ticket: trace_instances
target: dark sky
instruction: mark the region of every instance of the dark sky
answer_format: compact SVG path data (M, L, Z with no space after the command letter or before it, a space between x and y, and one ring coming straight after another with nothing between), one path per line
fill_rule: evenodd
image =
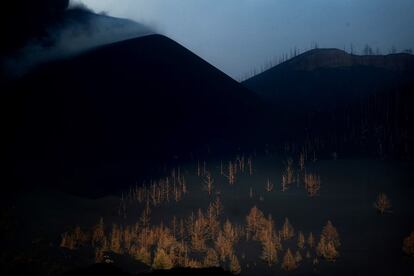
M105 11L110 15L128 18L150 25L159 32L168 36L182 44L225 72L235 78L239 78L256 68L296 47L302 50L310 48L316 41L320 47L334 47L349 50L351 44L359 51L367 44L386 53L394 46L399 50L414 48L414 0L408 0L80 0L85 4L97 12Z

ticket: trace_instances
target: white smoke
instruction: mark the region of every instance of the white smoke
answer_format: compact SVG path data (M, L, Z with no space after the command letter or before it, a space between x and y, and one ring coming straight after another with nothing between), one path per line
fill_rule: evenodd
M146 26L130 20L116 18L101 14L96 14L83 7L81 9L77 3L72 3L71 7L77 9L67 12L72 16L67 16L63 21L47 29L47 40L46 44L44 38L34 39L17 52L1 61L1 68L8 78L17 78L25 74L33 68L42 63L57 59L66 58L99 46L133 38L149 35L155 33L152 29Z

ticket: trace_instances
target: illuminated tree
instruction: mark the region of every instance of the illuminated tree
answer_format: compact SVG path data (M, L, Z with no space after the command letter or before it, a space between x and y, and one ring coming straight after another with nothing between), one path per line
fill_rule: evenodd
M110 250L114 252L115 253L120 254L121 252L121 241L122 237L121 230L116 224L113 224L112 230L110 238Z
M101 248L96 248L95 251L95 263L102 263L104 261L104 257L105 253Z
M309 247L309 248L313 248L315 245L315 240L314 236L312 232L311 231L308 237L307 242L307 243Z
M169 255L162 249L157 249L152 267L155 269L160 270L165 270L170 269L173 267L173 263Z
M216 238L220 229L220 224L215 206L211 203L208 208L207 211L206 219L207 221L207 238L212 239L212 240Z
M266 239L266 241L263 241L262 244L262 254L261 258L270 266L277 262L278 258L277 253L277 248L273 240L271 239Z
M233 252L233 246L232 242L227 239L223 233L224 232L220 232L215 242L215 248L220 258L220 260L224 262L228 256L230 258Z
M319 242L316 248L317 255L320 256L329 261L334 261L337 257L339 255L336 249L334 242L331 240L327 240L324 235L321 235L320 241Z
M195 219L193 214L188 221L188 232L191 239L192 248L195 250L199 251L203 251L205 248L205 243L208 236L208 223L203 214L200 209L196 218Z
M325 251L327 243L327 242L324 236L322 234L320 238L320 239L316 247L316 252L318 256L323 256L325 255Z
M104 225L103 218L101 218L98 224L94 227L92 235L92 246L101 246L105 238Z
M66 248L72 250L76 249L76 245L75 241L71 235L69 233L65 232L62 236L62 241L61 239L60 247Z
M301 255L299 250L297 250L295 254L295 260L297 264L301 262L303 260L302 255Z
M150 266L151 264L151 254L147 248L141 246L136 248L134 253L133 256L135 259L141 262Z
M391 203L386 194L384 193L380 193L377 198L376 202L374 202L374 207L381 213L379 214L383 214L388 211L391 207Z
M299 161L299 166L301 171L303 171L305 168L305 155L302 151L300 154Z
M210 196L212 193L214 188L213 183L214 185L214 180L211 173L207 171L206 172L204 175L203 181L205 185L204 184L204 188L208 193Z
M233 244L235 243L238 238L238 234L236 229L231 223L228 218L224 224L223 229L223 233L226 239Z
M284 170L282 177L283 175L285 177L285 181L287 185L292 184L294 181L294 175L293 164L293 160L288 158L286 166L285 171Z
M274 187L274 186L271 182L269 178L268 178L266 182L265 190L268 192L272 192Z
M228 180L229 184L231 185L235 184L236 180L236 173L237 167L230 161L227 168L227 173L224 173L223 171L223 176L225 176Z
M220 265L219 260L217 253L214 249L209 248L207 251L206 255L203 261L204 268L205 267L217 267Z
M235 274L236 275L240 274L241 270L240 264L237 257L233 254L232 254L230 258L230 269L231 273Z
M335 247L338 248L340 245L340 240L339 235L336 228L335 228L331 222L332 221L328 221L326 225L324 227L322 231L322 235L325 239L327 241L332 241Z
M323 256L326 260L330 261L334 261L337 257L339 255L337 251L333 242L332 241L328 241L325 248Z
M309 196L312 197L316 196L318 192L320 189L320 178L318 175L314 174L309 174L305 173L304 180L305 185L305 189L307 190Z
M287 270L285 271L290 271L296 269L297 267L296 261L290 250L291 249L287 249L287 251L284 256L283 259L282 265L282 269Z
M302 232L300 231L298 234L298 239L297 244L300 249L303 249L305 245L305 238Z
M406 237L403 242L403 249L404 253L410 256L414 257L414 231L412 232L411 232L410 236Z
M202 264L198 261L194 259L188 259L186 265L185 263L185 267L194 268L201 268L202 266Z
M250 211L246 218L246 237L248 240L251 236L254 239L258 239L257 235L262 226L263 220L264 220L264 216L261 210L254 206Z
M290 223L288 219L289 218L285 218L285 221L283 226L282 227L281 233L280 233L282 238L285 240L292 238L294 235L294 229Z

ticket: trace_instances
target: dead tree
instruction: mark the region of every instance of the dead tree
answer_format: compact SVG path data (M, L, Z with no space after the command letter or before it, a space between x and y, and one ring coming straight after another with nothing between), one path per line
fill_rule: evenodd
M214 180L211 173L208 171L205 172L203 180L204 184L204 188L208 193L210 196L212 193L214 188L213 183L214 185Z
M312 197L316 196L317 195L319 190L320 190L320 176L315 174L309 174L305 172L304 179L305 189L306 189L309 196Z
M271 182L269 178L267 178L265 189L267 192L272 192L274 187L273 183Z

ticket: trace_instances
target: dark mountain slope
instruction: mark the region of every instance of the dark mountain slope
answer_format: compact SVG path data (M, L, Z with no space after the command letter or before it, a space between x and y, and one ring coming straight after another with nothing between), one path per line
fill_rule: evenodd
M362 99L379 92L390 90L412 78L414 71L414 56L407 54L394 54L382 56L362 56L352 55L337 49L316 49L304 53L243 82L246 87L273 102L282 108L308 109L325 109Z
M101 47L76 57L44 65L33 73L18 82L9 94L10 98L6 102L11 131L9 154L15 176L26 176L20 182L35 182L59 184L66 183L70 186L83 184L87 187L105 186L129 184L143 171L175 155L196 150L207 145L228 149L226 145L249 140L246 136L253 122L258 103L256 96L229 77L172 40L159 35L152 35Z
M366 155L402 157L414 158L414 150L411 146L414 139L414 114L414 56L407 54L395 54L383 56L362 56L350 55L343 51L334 49L317 49L302 54L243 82L245 86L265 98L270 106L268 116L272 121L273 135L269 135L269 139L291 149L324 152L337 152L344 155L362 154Z

